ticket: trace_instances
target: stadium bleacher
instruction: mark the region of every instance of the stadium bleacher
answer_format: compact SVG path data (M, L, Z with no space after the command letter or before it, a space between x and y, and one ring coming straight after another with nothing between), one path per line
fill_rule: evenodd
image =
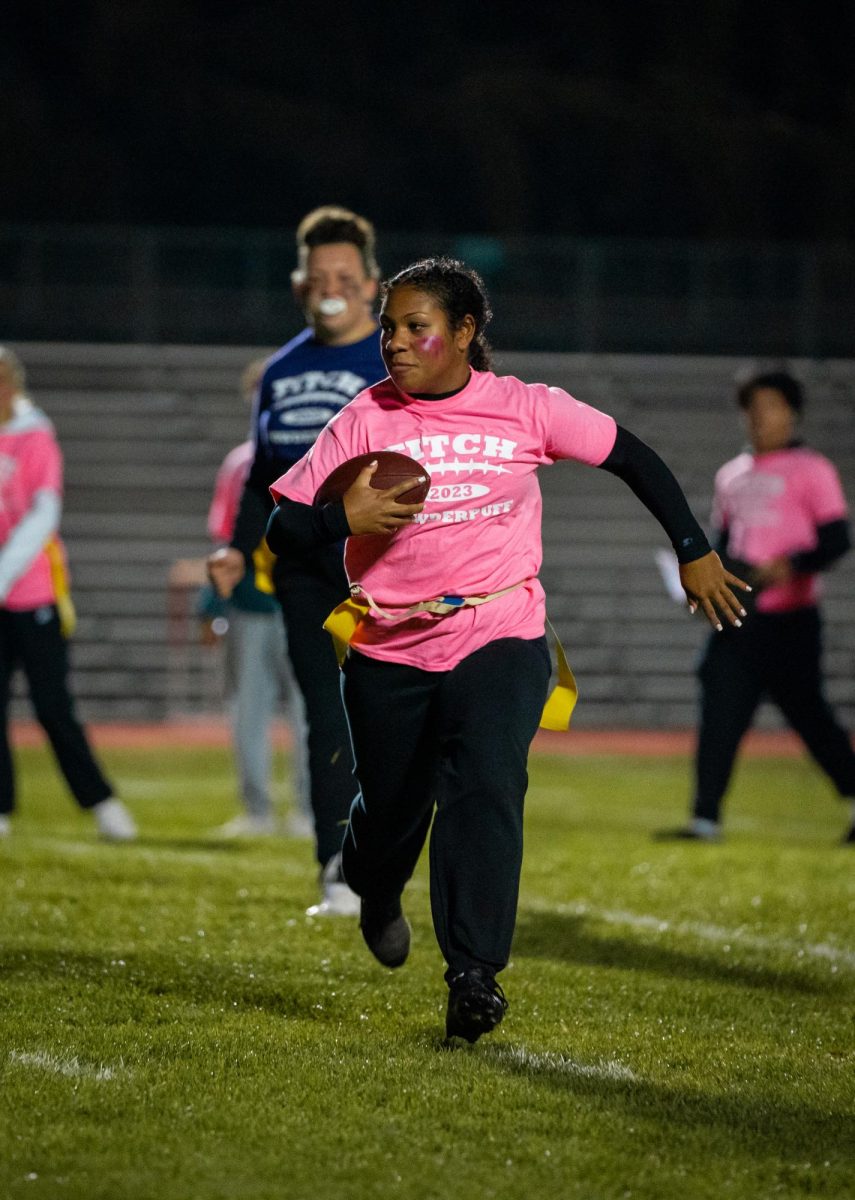
M241 367L265 348L37 343L15 346L27 366L32 396L55 422L66 458L66 494L63 532L70 554L79 624L72 656L81 715L90 720L157 720L216 711L220 703L220 659L194 644L193 587L167 583L175 563L197 562L209 549L205 520L216 470L226 451L246 436L248 418L236 395ZM693 724L695 697L693 666L705 629L666 596L653 553L666 543L656 523L626 488L610 475L569 463L541 471L545 518L543 579L551 614L579 678L582 699L574 722L581 728L684 728ZM732 397L736 373L769 365L768 360L704 357L515 353L497 355L498 370L564 387L578 397L604 409L659 450L676 472L702 522L707 521L714 470L743 445ZM805 382L809 400L805 436L837 462L851 501L855 501L855 360L788 360L788 366ZM829 695L850 727L855 720L855 554L828 577L826 610ZM778 728L778 715L764 708L758 726Z

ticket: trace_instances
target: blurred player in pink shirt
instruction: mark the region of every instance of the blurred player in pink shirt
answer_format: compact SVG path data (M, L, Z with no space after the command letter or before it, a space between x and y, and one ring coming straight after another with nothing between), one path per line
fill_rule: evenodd
M11 350L0 346L0 706L0 837L10 834L15 803L14 767L8 736L8 709L12 676L19 666L25 674L34 711L49 739L59 767L80 807L93 812L99 833L108 840L125 841L136 837L135 822L100 770L77 718L68 685L68 650L62 616L69 613L64 549L58 537L62 500L62 458L51 421L24 396L25 376L22 364Z
M397 968L407 957L411 935L400 901L430 829L431 900L435 932L447 965L448 1003L445 1035L474 1041L501 1021L507 1005L495 975L507 964L514 929L522 851L522 821L528 747L540 721L550 676L543 591L537 577L541 559L539 468L565 458L604 468L622 477L661 521L676 551L687 596L717 626L740 619L741 606L728 584L738 584L712 552L674 477L656 454L611 418L558 389L492 374L485 328L492 314L478 275L452 259L428 259L399 273L382 288L381 351L390 377L363 391L328 424L311 450L272 489L279 502L267 530L271 550L285 553L347 537L345 563L352 592L370 608L353 635L343 667L343 688L360 788L343 838L342 863L345 879L361 898L361 928L365 943L382 964ZM357 454L386 449L401 451L423 464L433 483L423 506L399 503L413 481L383 490L370 487L370 464L337 503L314 505L317 488L334 468ZM441 597L448 611L408 610Z
M271 725L282 704L288 709L294 736L294 793L297 804L283 828L293 835L312 837L312 822L309 801L302 697L297 690L288 661L285 628L270 576L270 555L256 553L252 571L248 571L226 600L220 598L210 584L201 591L199 607L204 643L215 644L219 636L224 636L226 676L232 722L232 732L243 811L220 827L217 834L226 838L270 836L280 830L271 795ZM228 544L232 536L243 489L255 452L254 441L248 440L229 452L218 470L208 517L208 531L215 544ZM252 405L267 359L259 359L248 363L241 375L241 397L248 406ZM218 636L218 622L222 622L222 634Z
M745 414L752 447L721 467L715 481L713 518L720 556L753 584L757 593L753 611L739 637L712 638L700 666L701 716L695 768L696 781L690 822L671 836L715 842L721 835L720 815L738 748L762 698L773 700L852 810L844 842L855 845L855 758L850 741L824 696L821 662L821 574L843 556L850 546L847 504L834 464L795 437L805 398L799 382L784 372L768 372L750 380L738 390L738 402Z

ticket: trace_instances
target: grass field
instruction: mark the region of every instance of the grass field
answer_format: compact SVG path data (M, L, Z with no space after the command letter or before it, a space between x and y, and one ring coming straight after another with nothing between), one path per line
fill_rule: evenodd
M0 1197L174 1200L432 1198L744 1198L855 1195L855 849L836 845L847 819L813 768L797 759L743 762L732 796L726 843L718 847L654 842L650 831L682 818L689 772L684 759L533 757L520 916L512 964L502 978L511 1006L503 1026L472 1048L443 1049L444 984L429 917L426 875L422 867L406 896L415 934L412 958L400 972L385 971L366 953L353 921L309 921L303 911L317 896L308 844L284 839L230 847L211 840L209 830L234 812L228 754L219 750L106 751L104 756L144 833L138 844L103 846L63 792L43 750L21 751L21 810L14 836L0 846L2 901Z

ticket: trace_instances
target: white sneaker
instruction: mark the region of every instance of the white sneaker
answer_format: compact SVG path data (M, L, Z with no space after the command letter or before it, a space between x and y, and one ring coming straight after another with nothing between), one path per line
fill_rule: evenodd
M10 836L12 831L11 820L10 816L6 814L0 814L0 838Z
M344 880L341 871L341 856L339 852L326 864L321 873L322 898L319 904L313 905L306 910L306 915L312 917L337 916L359 916L361 900L348 886Z
M229 840L236 839L266 837L276 834L276 821L272 815L265 815L242 813L233 818L218 828L213 832L220 838Z
M132 816L123 803L112 796L94 806L93 811L97 827L100 834L104 839L115 842L133 841L137 836L137 826Z
M692 817L687 828L688 836L697 840L712 842L720 841L722 837L721 827L719 823L711 820L699 817Z

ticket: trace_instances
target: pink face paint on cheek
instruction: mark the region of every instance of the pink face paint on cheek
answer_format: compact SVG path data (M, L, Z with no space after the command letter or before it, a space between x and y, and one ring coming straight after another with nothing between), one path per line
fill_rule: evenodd
M442 353L443 347L443 339L438 335L429 335L418 340L419 349L428 355L436 357Z

